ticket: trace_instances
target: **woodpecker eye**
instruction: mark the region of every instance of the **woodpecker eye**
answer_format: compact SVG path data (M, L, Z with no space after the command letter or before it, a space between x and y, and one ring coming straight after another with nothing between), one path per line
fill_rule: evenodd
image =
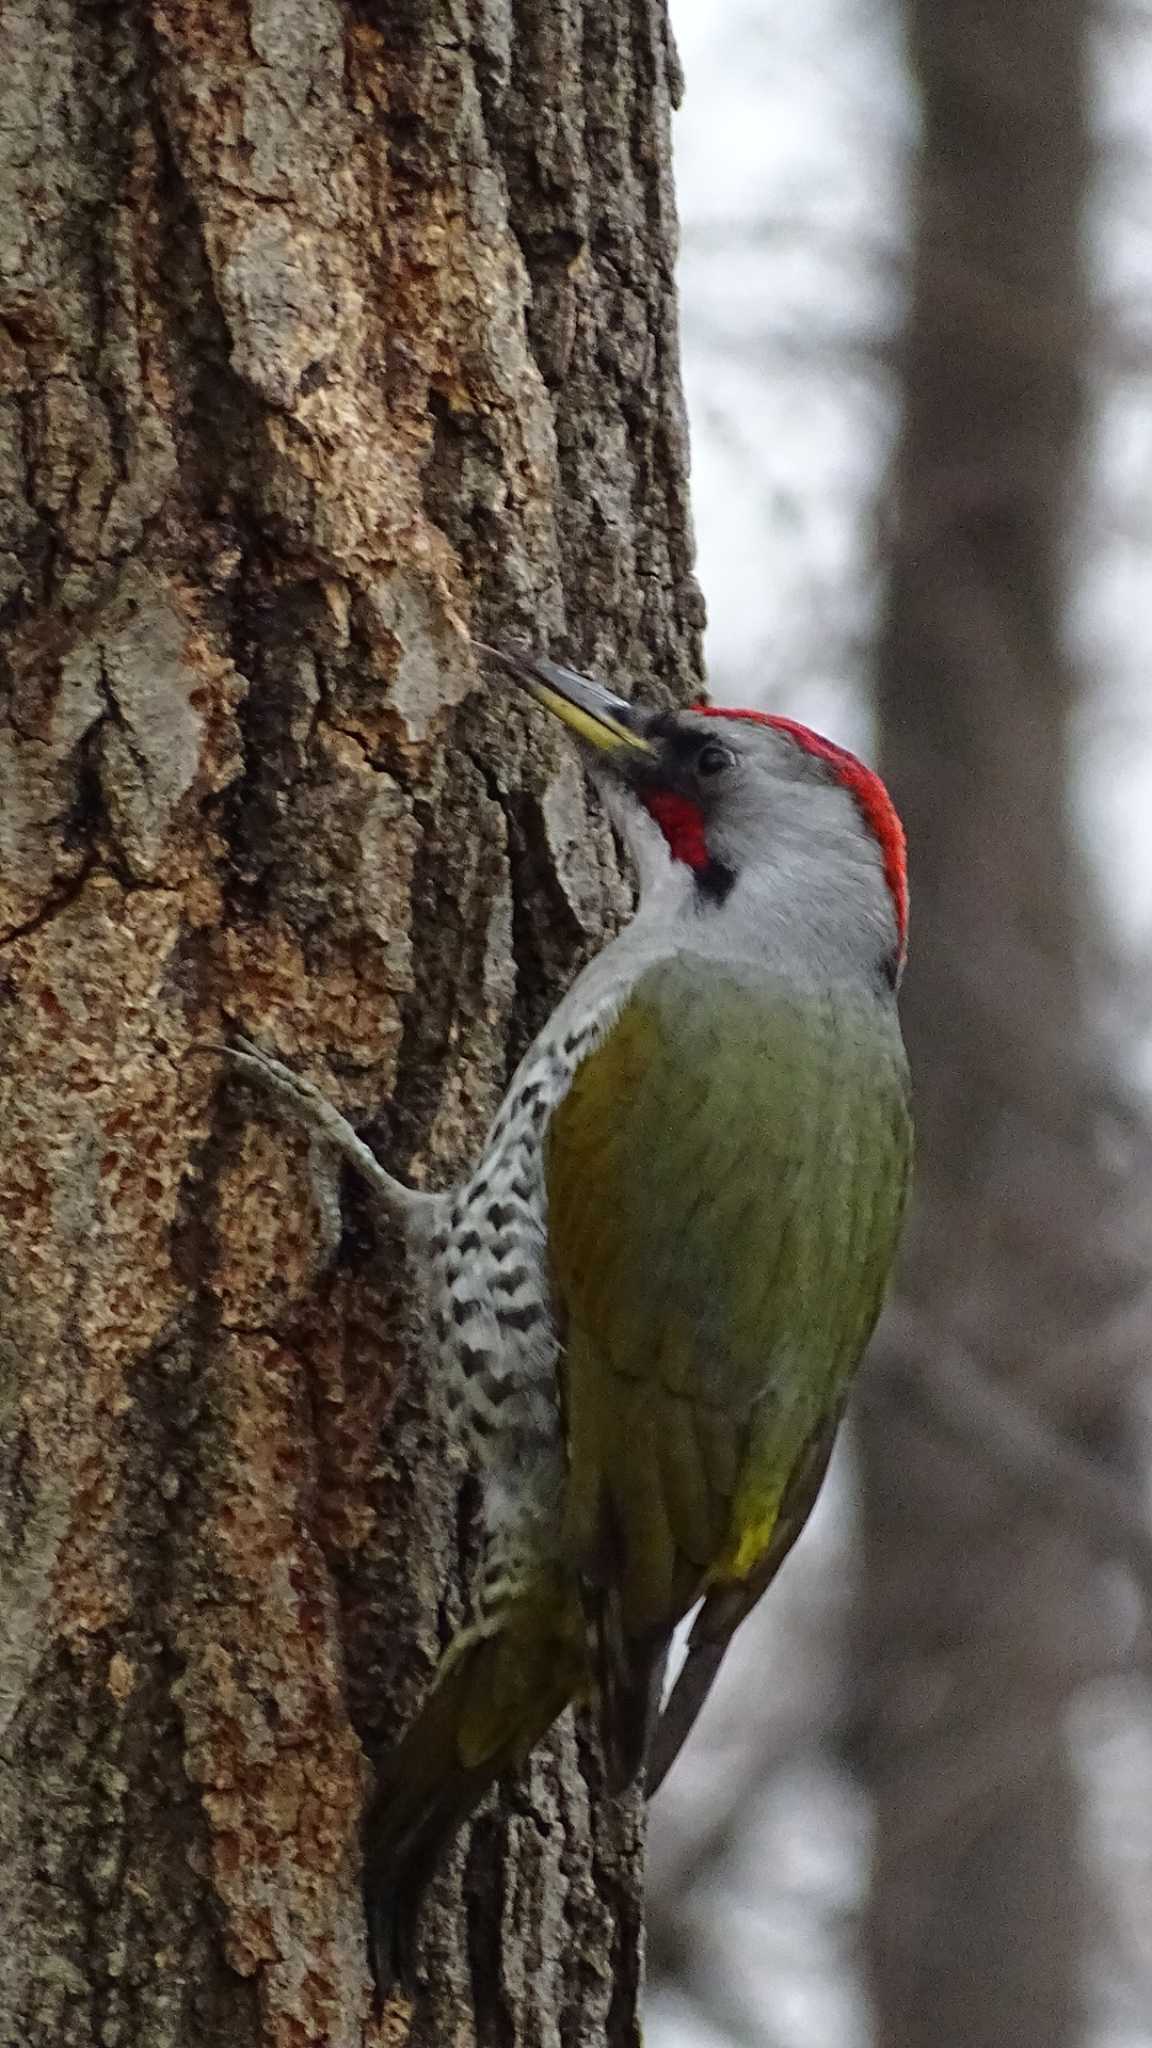
M696 757L695 767L696 773L700 778L709 779L723 773L734 765L735 756L727 746L717 741L706 741Z

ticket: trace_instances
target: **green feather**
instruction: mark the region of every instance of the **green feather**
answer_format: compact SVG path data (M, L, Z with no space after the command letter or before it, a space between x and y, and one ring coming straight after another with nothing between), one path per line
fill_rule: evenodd
M911 1156L906 1071L894 1010L886 1000L853 990L801 995L755 974L723 976L680 957L648 971L601 1046L584 1062L552 1120L548 1146L549 1238L557 1296L569 1323L564 1370L570 1473L566 1551L593 1587L610 1583L624 1638L648 1644L655 1630L668 1631L708 1584L746 1581L769 1552L781 1503L820 1423L835 1413L875 1321L896 1243Z

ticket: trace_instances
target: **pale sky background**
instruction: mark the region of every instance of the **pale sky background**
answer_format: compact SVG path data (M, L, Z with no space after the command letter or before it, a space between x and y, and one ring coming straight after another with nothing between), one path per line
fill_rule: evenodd
M873 515L895 424L894 391L876 356L899 322L906 246L902 171L916 124L892 9L863 0L808 0L802 9L765 7L760 0L671 0L688 92L676 124L685 377L693 432L693 493L713 678L821 721L841 739L866 744L868 727L855 698L873 611ZM1068 631L1090 678L1079 797L1113 916L1127 946L1152 954L1152 597L1152 14L1135 9L1124 32L1099 33L1097 50L1100 163L1091 247L1103 329L1113 330L1112 365L1124 336L1125 376L1100 362L1094 441L1085 481L1085 531Z
M710 686L720 701L770 703L868 754L871 728L861 689L876 610L875 525L897 413L882 350L900 321L906 239L902 173L916 122L892 10L865 0L806 0L802 8L765 6L761 0L671 0L688 93L677 121L684 371L691 423L699 572L708 605ZM648 2048L868 2048L869 2026L854 1960L855 1927L868 1869L868 1812L848 1777L829 1762L819 1736L819 1704L835 1693L837 1632L852 1582L846 1458L777 1588L760 1634L734 1658L706 1740L685 1758L654 1811L653 1863L684 1856L716 1799L746 1771L749 1725L769 1726L789 1759L756 1820L738 1887L705 1903L700 1931L729 2024L719 2032L693 2007L653 2003ZM1088 681L1073 784L1109 932L1127 969L1130 1069L1152 1085L1152 655L1152 9L1131 0L1120 27L1099 29L1096 65L1100 153L1091 239L1102 338L1067 632ZM1100 1870L1102 1924L1091 2048L1152 2048L1152 1738L1145 1699L1117 1680L1084 1692L1075 1722ZM815 1706L796 1676L797 1650L816 1659Z

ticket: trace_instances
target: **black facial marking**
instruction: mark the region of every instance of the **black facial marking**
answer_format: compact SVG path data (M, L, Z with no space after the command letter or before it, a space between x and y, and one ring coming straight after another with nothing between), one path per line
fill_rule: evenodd
M736 877L733 870L718 860L711 859L706 866L694 870L697 888L700 894L709 902L719 905L725 901L735 883Z
M660 744L665 770L674 778L694 775L700 758L720 748L726 753L731 753L714 733L685 726L676 712L667 712L652 721L646 736Z
M688 738L680 724L679 716L675 711L665 710L652 717L648 725L646 735L650 742L659 742L675 747L683 745Z

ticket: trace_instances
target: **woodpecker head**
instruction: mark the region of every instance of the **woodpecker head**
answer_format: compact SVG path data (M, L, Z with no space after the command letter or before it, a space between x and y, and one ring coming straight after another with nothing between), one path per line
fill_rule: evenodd
M859 955L877 964L893 986L903 965L908 920L904 831L882 781L852 754L792 720L755 712L696 705L685 711L659 710L633 703L551 661L480 647L583 740L614 819L638 865L642 898L655 891L693 919L768 927L786 911L820 933L857 934Z

